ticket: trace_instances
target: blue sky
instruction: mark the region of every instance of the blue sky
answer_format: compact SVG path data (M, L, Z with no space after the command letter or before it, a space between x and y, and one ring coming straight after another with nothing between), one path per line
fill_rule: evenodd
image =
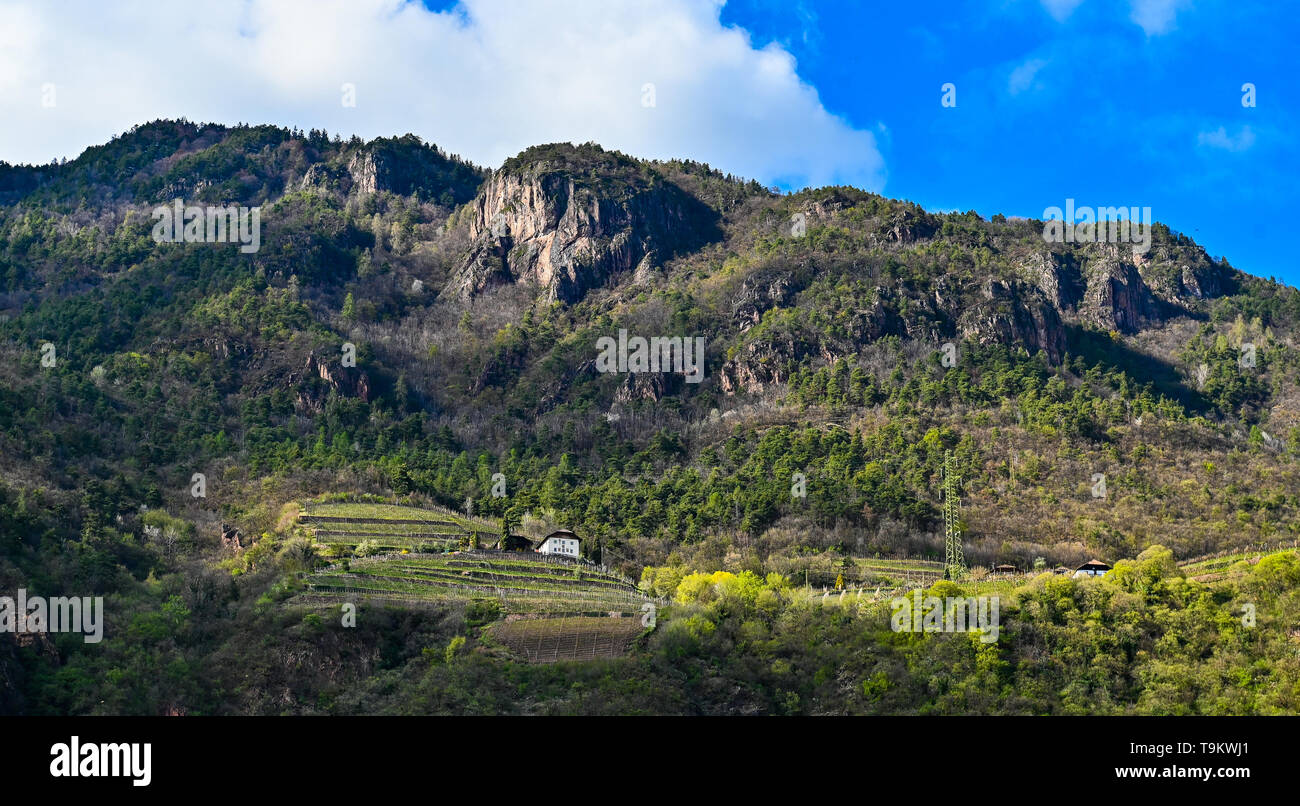
M1297 5L1257 0L993 0L987 2L752 0L253 0L205 5L201 15L161 14L146 0L0 0L0 161L37 164L75 155L146 120L181 117L197 121L267 123L370 137L412 133L489 168L534 143L594 141L645 158L685 157L786 189L844 183L918 202L930 209L1039 217L1072 197L1080 207L1150 206L1153 216L1251 273L1300 285L1289 216L1290 192L1299 177L1295 136ZM1244 83L1256 85L1256 107L1242 107ZM956 107L941 106L943 84L956 87Z
M757 45L777 41L797 59L799 75L816 88L825 107L857 128L884 125L888 133L878 137L887 175L884 192L934 208L1041 217L1046 206L1063 206L1067 197L1088 206L1150 205L1154 218L1197 239L1213 256L1224 255L1240 269L1300 285L1290 208L1300 174L1295 131L1299 69L1297 7L1285 3L1211 2L1133 4L1125 1L1085 0L1070 10L1070 2L938 2L876 3L733 0L722 9L722 22L748 29ZM942 108L940 86L951 81L956 87L956 107ZM1256 85L1256 107L1242 107L1242 84Z

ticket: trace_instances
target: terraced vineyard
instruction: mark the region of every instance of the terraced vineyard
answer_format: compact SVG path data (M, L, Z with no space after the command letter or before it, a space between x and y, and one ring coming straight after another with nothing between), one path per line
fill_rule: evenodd
M941 578L943 571L943 564L939 562L915 559L881 559L859 558L854 561L854 567L849 569L853 584L866 586L887 587L929 585ZM845 574L847 583L850 574Z
M858 588L877 589L883 593L916 587L927 587L942 577L942 562L913 559L880 559L858 558L844 573L846 587L854 590ZM1232 565L1244 561L1253 565L1263 557L1278 551L1300 549L1300 544L1295 541L1284 541L1249 549L1229 551L1181 560L1178 565L1190 579L1203 582L1213 582L1224 578ZM1041 572L1021 571L1011 575L998 574L988 577L980 585L995 585L1002 582L1019 584ZM825 591L814 588L811 593L820 598ZM832 591L831 596L838 595L838 591Z
M943 566L940 562L911 558L860 558L855 558L838 573L843 577L844 589L837 589L825 584L812 584L805 588L805 594L811 600L824 604L833 603L858 602L862 596L872 601L887 598L918 587L925 588L942 578Z
M520 657L535 663L546 663L567 660L588 660L621 656L645 629L636 616L608 617L578 616L572 617L515 619L493 625L489 631L492 638Z
M844 589L836 589L828 585L810 585L805 590L808 598L823 604L853 605L862 600L877 601L891 598L918 588L925 589L943 578L943 564L937 561L912 558L856 558L842 570ZM971 595L984 594L1007 593L1042 571L1019 571L1014 573L992 573L978 580L968 579L963 584Z
M435 555L426 554L390 555L339 563L309 576L303 601L331 603L365 601L416 604L489 597L500 602L505 613L587 612L638 612L646 599L629 581L593 567L570 561L494 551L464 552Z
M1244 561L1252 565L1258 563L1261 558L1270 554L1289 549L1294 550L1298 547L1295 541L1272 546L1232 552L1222 552L1210 556L1190 558L1179 563L1180 567L1189 578L1202 582L1214 582L1224 578L1229 568L1238 562Z
M470 518L450 510L428 509L392 504L356 503L309 503L303 506L298 522L310 532L316 541L327 544L339 544L352 548L364 541L372 541L380 551L410 550L437 551L456 548L467 535L477 534L482 545L495 543L499 536L499 526L483 519Z
M496 543L500 527L484 519L469 518L453 511L374 503L308 503L303 505L298 521L318 542L354 548L364 541L371 541L383 555L340 561L305 578L306 589L294 601L308 605L350 603L417 607L478 600L495 600L510 620L491 626L487 634L522 659L536 663L621 656L643 629L640 618L646 599L630 580L581 562L525 552L503 552L492 550L459 550L465 537L477 533L482 547Z

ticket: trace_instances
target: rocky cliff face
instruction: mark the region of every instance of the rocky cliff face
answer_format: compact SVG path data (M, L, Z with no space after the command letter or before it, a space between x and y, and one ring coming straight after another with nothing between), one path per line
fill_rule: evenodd
M788 306L793 300L798 290L798 282L792 273L779 271L766 274L758 274L745 278L739 290L732 299L731 305L733 322L740 332L744 332L760 322L764 312L770 309Z
M724 393L761 392L788 380L789 368L812 360L831 362L889 334L937 346L950 339L1024 347L1031 352L1042 351L1051 362L1059 362L1068 351L1067 324L1130 334L1187 314L1198 300L1226 293L1232 270L1210 260L1201 248L1175 238L1157 243L1148 254L1136 254L1126 245L1101 243L1054 249L1044 246L1013 263L1010 272L987 275L976 285L947 273L933 276L916 285L876 286L861 308L838 313L843 338L834 343L796 331L766 332L745 338L719 372L719 384ZM800 307L799 295L818 269L802 264L784 270L760 269L744 279L731 299L732 325L743 335L759 324L768 310ZM923 215L908 223L895 212L896 227L883 226L891 221L879 217L868 222L874 245L884 251L932 236ZM836 216L835 197L807 209L809 216Z
M573 165L568 150L551 148L546 159L510 161L487 182L475 200L469 227L472 245L462 267L448 282L448 292L467 297L499 283L535 283L552 299L572 303L613 276L636 270L641 280L657 265L680 251L695 248L716 236L716 213L649 167L601 151L595 165Z
M674 373L657 373L653 374L627 374L612 398L616 404L624 404L642 400L658 401L669 395L680 393L686 385L682 375Z
M300 189L362 195L383 192L405 195L419 192L422 198L449 206L465 202L472 198L484 177L477 169L448 157L438 149L411 135L401 138L377 139L353 152L347 159L313 164L308 169L300 183Z
M1131 333L1160 318L1160 306L1135 265L1124 261L1108 251L1088 262L1086 271L1087 286L1080 313L1084 322L1102 329Z
M299 409L317 413L323 410L325 401L331 391L343 397L356 397L368 403L371 393L370 380L366 373L358 369L339 366L336 361L332 364L311 354L301 372L291 377L290 386L299 388L295 403Z
M381 190L391 190L398 182L390 165L383 155L377 156L373 151L367 150L354 154L347 166L347 172L352 183L352 188L355 192L364 194L377 192Z
M1075 318L1083 324L1100 329L1131 333L1185 313L1187 303L1223 294L1225 270L1211 261L1200 247L1159 245L1149 255L1135 254L1126 246L1111 244L1089 244L1076 250L1053 252L1046 249L1027 258L1019 266L1020 276L1039 290L1063 318Z
M1043 351L1052 362L1060 361L1065 351L1066 341L1062 320L1058 310L1041 290L1022 282L989 280L983 285L979 298L958 316L958 336L983 344L990 343L1022 345L1031 352Z
M751 342L744 347L741 353L724 363L719 374L719 386L725 394L732 395L742 392L760 394L772 387L781 385L789 381L788 368L794 354L802 351L798 345L787 343Z
M1076 263L1072 254L1054 253L1045 248L1023 260L1019 268L1021 275L1030 283L1037 287L1057 310L1062 312L1075 309L1084 295L1085 287L1083 275Z
M843 343L832 344L796 331L767 334L749 341L720 368L719 385L726 395L743 391L759 393L788 381L789 368L804 364L809 357L830 364L887 335L924 342L937 349L945 340L968 339L981 343L1022 345L1032 352L1041 350L1053 361L1059 361L1066 351L1066 334L1060 314L1043 293L1028 282L988 280L974 299L959 300L942 277L929 297L909 293L909 289L876 287L868 305L845 314L843 331L847 337ZM738 317L745 330L762 315L753 312L760 303L770 301L775 293L788 294L788 278L777 277L756 287L742 286ZM941 322L954 323L956 335ZM907 316L899 313L906 306Z

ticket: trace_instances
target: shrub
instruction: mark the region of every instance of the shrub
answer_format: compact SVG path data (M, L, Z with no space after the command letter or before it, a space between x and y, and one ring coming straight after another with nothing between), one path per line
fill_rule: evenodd
M288 571L305 571L313 569L318 563L320 559L313 543L309 538L301 537L295 537L286 542L278 557L280 564Z

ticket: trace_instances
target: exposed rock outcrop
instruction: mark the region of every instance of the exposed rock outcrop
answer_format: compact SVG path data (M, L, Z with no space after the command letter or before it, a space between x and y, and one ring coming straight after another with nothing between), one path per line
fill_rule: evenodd
M795 281L789 272L780 272L773 275L762 277L751 276L744 280L738 293L732 299L732 316L742 333L761 321L762 314L769 309L788 306L796 294Z
M235 527L228 524L222 523L220 528L222 546L236 552L241 551L247 545L241 532Z
M403 196L418 192L425 198L450 206L468 201L482 182L483 174L475 168L450 158L436 147L425 143L412 134L399 138L379 138L361 147L350 155L346 163L317 163L308 168L300 183L300 189L337 193L342 195L387 192Z
M317 412L323 410L325 400L331 391L341 396L358 398L369 403L371 391L370 380L366 373L354 367L344 367L338 364L337 359L332 363L319 359L314 353L309 355L304 369L290 378L290 385L298 387L297 408Z
M679 373L666 372L662 373L627 374L615 393L614 402L624 404L642 400L656 402L671 394L679 393L685 385L684 376Z
M355 185L354 174L348 168L334 167L321 163L316 163L309 167L299 184L299 189L306 191L324 191L345 194ZM354 156L353 162L357 161Z
M1038 288L1016 281L1005 283L990 279L982 287L981 299L963 313L958 320L958 331L961 338L975 341L982 344L991 343L1022 345L1031 352L1042 350L1054 362L1060 361L1065 351L1066 340L1063 324L1058 311Z
M393 173L386 160L381 156L377 158L373 151L365 150L353 155L347 166L347 171L352 181L354 190L360 194L374 193L392 188L395 183Z
M1060 311L1074 310L1083 298L1085 287L1083 276L1074 260L1073 255L1053 253L1044 249L1028 258L1020 266L1020 273L1031 283L1041 290L1049 302Z
M742 353L724 363L719 373L719 385L725 394L732 395L742 392L761 394L770 387L786 383L789 379L789 372L791 344L775 345L769 342L751 342L744 347Z
M637 269L638 280L646 282L651 268L682 250L696 248L717 235L716 213L650 167L594 146L551 146L531 149L496 172L477 196L469 226L472 245L462 267L449 281L447 291L465 297L502 283L535 283L552 299L573 303L614 276Z
M798 210L806 216L808 224L833 221L840 212L856 208L872 211L867 217L848 223L851 228L865 230L869 235L869 241L874 245L884 247L904 246L933 237L940 227L939 219L916 204L886 200L879 196L853 188L833 187L816 190L812 198L802 202Z
M1102 255L1089 260L1086 268L1087 288L1080 311L1083 321L1099 328L1129 333L1135 332L1159 316L1159 306L1136 266L1119 258L1117 249L1112 247L1102 250Z
M749 341L736 354L722 365L719 372L719 385L724 393L730 395L743 391L753 393L762 393L770 387L785 384L789 379L792 371L804 357L815 354L832 363L838 355L827 350L821 343L808 340L803 333L796 331L784 331Z
M1134 252L1125 245L1101 243L1085 245L1076 250L1053 252L1045 250L1031 256L1020 265L1019 274L1043 292L1050 304L1063 316L1075 314L1083 324L1102 329L1130 333L1186 313L1186 305L1193 301L1223 294L1224 271L1198 248L1164 245L1156 246L1149 255Z

